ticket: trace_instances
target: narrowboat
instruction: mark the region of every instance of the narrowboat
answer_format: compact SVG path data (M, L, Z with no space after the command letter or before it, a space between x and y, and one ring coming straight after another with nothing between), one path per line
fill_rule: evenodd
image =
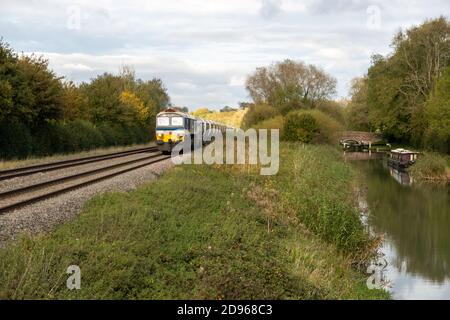
M395 149L390 151L388 161L388 165L395 168L403 169L407 168L416 162L417 159L419 154L420 153L404 149L398 148L400 149Z

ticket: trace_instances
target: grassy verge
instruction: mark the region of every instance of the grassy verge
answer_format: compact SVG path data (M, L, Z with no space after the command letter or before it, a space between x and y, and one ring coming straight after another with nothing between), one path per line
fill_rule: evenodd
M423 155L419 157L417 161L410 169L412 176L420 181L439 182L450 182L450 157L442 155L435 153L428 152Z
M48 234L32 238L26 237L0 251L0 299L21 298L178 299L357 299L389 298L384 291L368 290L365 283L366 276L352 268L354 253L367 250L370 240L364 232L355 210L351 194L352 170L338 159L338 154L326 147L302 147L296 144L282 145L280 173L273 177L259 177L257 168L244 166L181 166L167 172L158 180L130 193L113 193L93 198L79 217ZM74 264L81 267L81 290L69 291L66 287L66 268Z

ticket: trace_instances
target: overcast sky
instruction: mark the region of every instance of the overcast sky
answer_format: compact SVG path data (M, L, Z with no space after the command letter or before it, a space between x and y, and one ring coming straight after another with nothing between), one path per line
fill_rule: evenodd
M240 101L248 101L249 97L244 87L245 77L257 67L288 58L319 65L338 79L338 98L347 95L350 80L365 73L370 63L370 56L374 53L387 54L390 50L390 44L393 34L401 28L410 27L426 19L450 14L450 0L392 0L386 1L372 0L201 0L76 0L72 1L50 0L0 0L0 36L17 51L26 53L39 52L50 60L50 66L60 75L77 82L86 81L104 72L117 72L121 65L133 66L138 77L144 79L161 78L165 84L173 103L178 106L187 106L192 110L204 106L217 109L225 105L235 106Z

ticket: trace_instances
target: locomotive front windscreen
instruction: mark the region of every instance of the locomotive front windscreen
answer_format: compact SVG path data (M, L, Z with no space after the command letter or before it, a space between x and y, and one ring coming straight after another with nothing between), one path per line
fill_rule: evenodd
M183 118L181 117L172 117L171 120L171 125L174 126L183 126Z
M157 120L157 126L169 126L170 124L170 118L168 117L158 117Z

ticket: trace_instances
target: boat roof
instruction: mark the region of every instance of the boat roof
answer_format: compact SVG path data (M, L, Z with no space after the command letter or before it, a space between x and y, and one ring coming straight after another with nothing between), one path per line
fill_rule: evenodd
M401 148L396 148L398 149L391 150L391 153L410 154L417 154L420 152L417 152Z

